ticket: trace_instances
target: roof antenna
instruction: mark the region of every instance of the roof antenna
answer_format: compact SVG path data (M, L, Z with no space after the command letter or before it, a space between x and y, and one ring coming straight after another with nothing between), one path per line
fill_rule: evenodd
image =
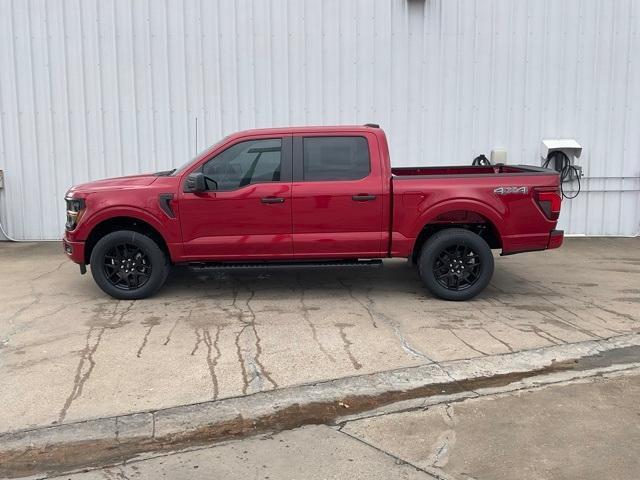
M199 117L195 116L195 149L194 156L197 155L198 151L198 118Z

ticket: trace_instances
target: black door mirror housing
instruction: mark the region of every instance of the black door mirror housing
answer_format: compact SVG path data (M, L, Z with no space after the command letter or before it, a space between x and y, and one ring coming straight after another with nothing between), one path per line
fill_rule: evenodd
M198 193L203 192L207 190L205 175L201 172L195 172L188 175L184 185L183 191L186 193Z

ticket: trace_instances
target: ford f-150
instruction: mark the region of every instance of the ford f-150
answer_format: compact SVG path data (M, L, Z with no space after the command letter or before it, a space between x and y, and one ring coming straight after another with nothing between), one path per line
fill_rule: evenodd
M140 299L154 294L164 283L172 265L181 264L210 268L376 265L384 258L405 257L415 264L426 288L441 299L467 300L485 289L494 272L493 248L505 255L560 247L564 232L555 229L561 206L558 172L525 165L494 165L391 168L386 134L377 126L299 127L249 130L230 135L176 170L96 181L73 187L66 194L67 220L63 242L66 254L85 272L87 263L97 284L108 294L118 299Z

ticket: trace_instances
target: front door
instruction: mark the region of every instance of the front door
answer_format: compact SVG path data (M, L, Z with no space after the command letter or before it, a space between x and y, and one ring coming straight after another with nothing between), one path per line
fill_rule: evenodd
M383 186L378 151L374 135L312 135L294 138L294 181L292 189L294 255L298 259L311 258L325 259L334 258L375 258L383 256L386 247L383 243Z
M259 138L248 140L240 140L214 156L198 168L206 176L208 191L200 193L183 193L179 205L185 255L195 260L232 260L292 258L291 185L292 157L290 136L275 138Z

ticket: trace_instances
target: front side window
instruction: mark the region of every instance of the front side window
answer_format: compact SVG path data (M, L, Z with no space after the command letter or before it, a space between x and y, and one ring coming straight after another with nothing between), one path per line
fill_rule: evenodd
M208 189L225 190L234 190L254 183L275 182L280 181L282 158L282 139L266 139L264 140L252 140L238 143L228 148L204 164L202 170L207 179Z
M355 180L366 177L370 171L370 164L368 144L366 138L362 137L337 136L335 137L307 137L303 139L303 169L304 181Z

